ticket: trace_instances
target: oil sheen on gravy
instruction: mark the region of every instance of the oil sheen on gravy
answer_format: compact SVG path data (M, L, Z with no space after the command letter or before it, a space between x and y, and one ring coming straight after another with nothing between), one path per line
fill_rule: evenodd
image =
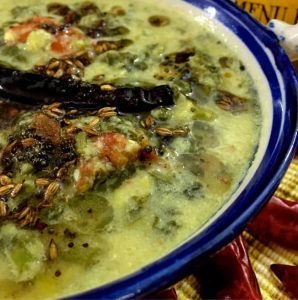
M63 24L65 12L47 10L48 1L26 0L22 1L5 1L0 10L0 19L2 23L0 54L0 63L19 69L31 71L38 65L49 67L48 62L54 57L60 59L91 48L99 41L130 40L119 49L98 50L80 72L81 79L95 83L119 86L140 86L144 87L168 84L175 90L175 106L171 108L159 108L141 115L107 116L87 114L80 114L69 117L71 125L63 123L61 119L46 115L42 109L18 111L2 105L0 113L0 134L1 174L10 176L14 186L21 182L22 188L15 198L5 195L0 199L11 218L0 216L0 299L39 299L60 297L84 291L122 277L167 254L201 227L225 204L248 170L257 148L261 124L259 97L252 79L235 53L204 27L180 12L152 1L107 0L93 1L99 10L86 9L71 27L79 27L83 34L70 39L66 54L53 49L53 34L50 29L36 28L24 39L19 38L19 27L13 27L36 16L51 17ZM28 148L17 150L10 167L5 165L3 158L7 147L14 139L27 140ZM51 207L37 208L51 182L57 182L59 190L52 194ZM37 229L21 215L26 207L32 208L40 223L47 226L41 230ZM65 177L56 179L54 161L58 164L58 155L64 163L75 160L69 168ZM53 132L48 137L40 123L48 118L54 129L58 123L61 137L53 138ZM72 134L67 150L59 148L70 131L70 125L79 129ZM79 11L82 2L60 0L60 4L66 4L74 11ZM38 136L38 146L30 144L30 127ZM54 156L49 160L35 154L41 150ZM85 129L91 124L99 134L93 135ZM101 22L103 32L90 33ZM12 122L5 121L7 111L11 113ZM54 150L48 150L48 140ZM114 28L120 30L116 35Z

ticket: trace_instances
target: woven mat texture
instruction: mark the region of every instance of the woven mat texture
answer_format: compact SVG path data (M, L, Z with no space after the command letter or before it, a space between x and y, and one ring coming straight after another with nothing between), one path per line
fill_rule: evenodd
M270 299L279 300L286 300L291 299L284 289L281 283L276 279L271 271L270 272L269 266L274 263L293 265L298 265L298 251L289 251L273 243L264 244L253 238L246 230L243 234L244 240L246 244L250 259L258 280L262 295L264 300ZM298 158L296 157L292 162L288 170L275 194L277 196L284 199L298 201ZM198 282L195 277L192 275L179 282L174 286L176 290L179 300L190 300L188 299L196 300L201 299L200 294L200 287Z

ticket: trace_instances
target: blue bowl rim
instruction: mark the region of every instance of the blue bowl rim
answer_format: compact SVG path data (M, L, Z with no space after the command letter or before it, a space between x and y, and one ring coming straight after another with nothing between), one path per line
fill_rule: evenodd
M280 94L274 86L270 86L275 101L273 127L268 148L265 156L266 164L254 179L232 205L216 221L222 220L216 228L213 223L205 230L169 254L133 274L105 285L71 297L73 299L128 299L135 298L160 289L166 287L185 274L185 270L195 260L214 252L229 242L241 232L247 223L263 206L274 192L291 161L297 144L298 124L298 110L297 106L298 94L298 81L295 71L283 49L279 46L277 37L273 33L235 5L226 0L185 0L202 9L209 7L215 7L219 13L216 18L226 26L233 24L232 31L237 34L242 34L241 22L247 28L253 28L255 37L272 52L277 66L282 75L286 94L286 103L281 103ZM267 77L276 82L277 78L273 78L269 66L267 65L262 68ZM283 124L281 114L286 117ZM252 203L247 200L256 197ZM209 236L216 231L216 237ZM235 16L227 21L227 16ZM259 57L260 62L265 57ZM264 173L268 175L265 179ZM254 53L257 57L259 53ZM222 227L218 232L218 227Z

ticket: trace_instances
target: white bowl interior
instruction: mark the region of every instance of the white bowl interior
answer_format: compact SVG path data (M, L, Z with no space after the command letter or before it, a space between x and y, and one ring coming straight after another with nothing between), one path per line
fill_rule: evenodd
M229 200L205 225L191 235L188 240L202 231L217 219L238 197L253 177L260 163L263 158L267 148L272 128L273 112L273 104L272 97L268 81L258 62L253 54L239 37L221 23L215 19L217 12L214 7L210 7L205 10L200 9L180 0L160 0L159 2L163 5L167 5L178 8L176 11L185 16L187 14L191 18L195 19L198 24L207 28L225 44L229 45L230 49L234 51L242 62L254 80L260 101L262 120L259 143L254 159L241 183L231 196ZM276 72L278 78L283 99L282 102L286 101L285 100L284 84L280 73L275 64L273 56L270 51L263 46L262 42L256 38L268 56ZM249 30L252 35L254 35L252 31L243 24L244 27ZM230 18L236 18L232 13Z

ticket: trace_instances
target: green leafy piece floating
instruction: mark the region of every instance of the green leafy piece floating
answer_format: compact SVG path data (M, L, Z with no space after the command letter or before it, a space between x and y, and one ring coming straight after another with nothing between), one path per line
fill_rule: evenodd
M1 272L0 279L14 280L18 282L23 281L27 281L33 279L40 271L42 269L43 263L46 259L46 251L44 246L38 236L38 232L18 229L12 224L6 224L1 227L0 232L0 243L1 247L0 258L0 266L2 270L6 270L6 272Z

